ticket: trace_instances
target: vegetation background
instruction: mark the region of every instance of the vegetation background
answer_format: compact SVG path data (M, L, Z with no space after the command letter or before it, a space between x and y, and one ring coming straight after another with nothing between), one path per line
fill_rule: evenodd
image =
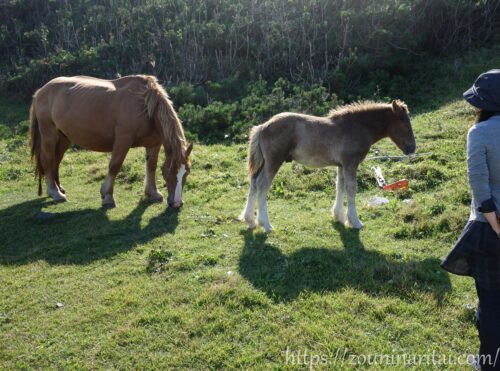
M476 352L478 343L474 326L475 295L472 280L446 274L438 266L467 220L470 198L465 171L465 135L473 119L473 110L459 98L481 71L500 66L500 2L484 0L363 0L341 1L228 0L190 1L0 0L0 368L123 368L295 368L286 350L327 356L330 364L317 367L350 369L349 356L376 354L457 356ZM193 154L193 171L187 183L183 210L176 214L162 205L150 205L143 199L144 153L140 148L129 152L115 190L118 207L107 212L100 209L99 191L110 155L70 149L63 160L61 178L71 202L60 205L38 197L27 143L28 109L32 92L56 75L84 74L107 78L135 73L157 74L172 97L191 139L198 141ZM270 215L276 230L270 235L249 231L235 219L244 204L247 187L245 160L248 128L285 109L322 115L340 103L361 99L388 100L401 97L409 104L419 152L433 152L412 162L364 162L358 176L358 209L366 228L357 233L332 222L329 212L334 194L334 171L287 164L281 169L270 192ZM370 166L379 164L388 180L410 179L410 189L399 193L384 193L391 203L378 208L368 207L367 199L379 195ZM374 147L370 155L399 153L393 144L384 139ZM416 366L420 369L467 369L442 363ZM347 362L334 361L338 351L347 353ZM387 369L379 364L369 368Z
M425 77L433 78L435 72L426 62L436 58L490 45L499 39L500 31L500 3L495 0L289 0L141 0L98 1L94 0L2 0L0 4L0 90L22 93L27 98L38 88L55 76L81 74L113 79L120 75L144 73L157 75L166 86L192 137L205 142L217 142L225 137L240 142L250 126L260 123L278 111L291 110L322 114L341 101L350 101L361 98L397 97L407 99L412 106L424 104L420 93L415 91L415 83ZM458 60L454 72L463 70Z

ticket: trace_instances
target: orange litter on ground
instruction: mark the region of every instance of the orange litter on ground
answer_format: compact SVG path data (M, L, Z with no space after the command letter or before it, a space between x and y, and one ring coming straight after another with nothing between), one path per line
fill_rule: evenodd
M374 171L376 180L379 187L387 191L393 191L406 189L409 187L409 183L407 179L403 179L389 184L388 185L384 178L381 170L378 166L376 167L372 167L373 171Z

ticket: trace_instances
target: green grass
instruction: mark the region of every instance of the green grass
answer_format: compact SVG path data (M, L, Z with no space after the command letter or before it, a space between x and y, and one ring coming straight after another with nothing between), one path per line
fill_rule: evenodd
M4 128L0 151L0 368L168 369L177 368L287 368L287 350L329 357L329 368L353 368L348 364L333 363L336 355L397 354L444 355L453 357L477 351L478 343L474 322L475 291L471 279L449 275L438 266L465 224L469 212L470 194L466 181L465 136L472 119L470 108L462 102L441 103L437 109L417 107L413 122L419 152L433 152L412 162L364 162L359 172L358 212L366 227L358 233L332 222L330 208L334 198L334 169L311 170L293 163L282 167L270 191L269 212L275 231L267 236L261 230L249 231L236 219L244 203L248 185L245 169L246 145L197 145L193 151L193 170L186 186L182 211L173 213L163 204L147 204L143 195L144 151L131 150L115 187L116 208L105 212L100 207L99 191L110 155L69 150L63 162L61 178L70 202L56 205L36 195L36 184L29 158L25 131L28 106L4 98L0 102L0 127ZM385 193L377 189L370 167L379 163L387 180L410 179L410 189L400 193ZM387 139L375 145L370 154L398 154L396 147ZM367 207L367 200L375 195L390 198L390 204L380 207ZM458 97L463 87L452 84L453 96ZM40 218L40 211L51 213L47 219Z
M367 207L367 199L383 193L376 189L370 168L375 162L365 162L360 170L358 208L366 227L359 233L333 223L329 211L334 193L332 169L311 170L295 164L284 166L275 180L269 200L270 216L276 230L267 237L259 230L252 232L235 220L243 205L247 189L245 170L246 145L194 147L193 171L185 191L185 205L180 212L170 212L164 204L149 205L142 195L144 151L132 150L115 189L117 208L106 212L100 209L99 189L110 156L84 151L68 151L62 166L62 181L71 202L55 205L38 196L25 141L6 140L0 141L0 281L0 363L6 368L32 367L41 368L155 368L280 367L286 364L286 348L333 356L338 348L348 349L349 354L388 353L438 353L455 355L475 352L478 345L473 320L474 291L471 279L450 276L439 268L439 262L447 253L466 220L470 198L466 183L464 159L465 132L472 117L465 103L454 103L434 112L416 116L413 121L420 152L433 151L433 155L408 162L380 164L388 181L408 177L412 188L402 194L385 194L391 204L377 208ZM381 153L397 154L395 146L386 139L375 146ZM39 211L54 213L47 220L36 218ZM411 197L413 204L401 202Z

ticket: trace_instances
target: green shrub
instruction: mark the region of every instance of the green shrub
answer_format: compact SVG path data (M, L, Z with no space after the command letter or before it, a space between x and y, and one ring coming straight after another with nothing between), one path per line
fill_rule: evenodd
M341 103L334 94L329 94L324 87L314 85L309 88L303 85L292 83L284 79L279 79L272 85L261 79L247 85L242 90L250 93L241 99L227 102L213 101L204 106L194 103L198 95L194 93L194 87L186 84L171 90L174 101L188 102L179 108L179 115L191 136L202 142L211 143L222 141L240 142L246 141L248 132L251 127L263 123L275 114L280 112L287 111L307 113L319 115L325 115L328 111ZM214 90L214 84L205 87L206 91ZM232 80L228 80L231 86Z

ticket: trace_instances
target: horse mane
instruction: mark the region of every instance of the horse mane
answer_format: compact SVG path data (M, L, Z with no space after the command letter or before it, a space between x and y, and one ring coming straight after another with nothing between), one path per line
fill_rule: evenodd
M356 102L333 109L329 113L327 117L331 119L341 118L347 115L364 113L368 111L385 110L389 109L392 110L392 105L387 103L378 102L372 101L360 101ZM400 100L395 100L396 104L407 114L409 113L408 107L405 103Z
M144 94L147 113L149 118L158 120L163 130L164 139L168 141L170 151L169 155L172 156L172 163L176 166L180 165L183 160L184 153L186 149L186 141L183 128L180 120L166 91L158 82L157 77L146 75L143 76L147 83L146 90Z

